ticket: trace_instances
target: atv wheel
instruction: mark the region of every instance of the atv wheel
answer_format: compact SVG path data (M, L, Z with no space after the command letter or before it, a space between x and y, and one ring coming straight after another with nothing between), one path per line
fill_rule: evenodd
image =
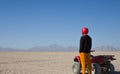
M99 64L95 63L94 62L93 67L92 74L101 74L101 68Z
M114 74L114 70L115 70L114 66L111 62L109 65L109 74Z
M73 73L74 74L79 74L80 72L80 63L78 62L74 62L72 67Z

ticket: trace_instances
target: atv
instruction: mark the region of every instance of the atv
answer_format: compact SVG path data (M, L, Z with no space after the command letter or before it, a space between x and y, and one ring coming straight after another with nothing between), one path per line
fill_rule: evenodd
M95 56L91 55L91 59L92 69L92 74L114 74L114 69L115 71L114 65L110 62L117 59L114 58L114 55L99 55ZM72 64L72 68L73 74L81 74L81 67L82 69L81 65L80 58L79 56L75 56L73 66ZM88 68L86 65L87 69L86 67L86 73L88 73ZM91 52L95 52L93 49Z

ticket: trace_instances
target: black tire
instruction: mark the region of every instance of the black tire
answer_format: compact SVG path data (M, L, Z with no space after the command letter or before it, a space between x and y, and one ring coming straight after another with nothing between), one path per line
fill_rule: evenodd
M115 69L113 64L111 62L109 65L109 74L114 74Z
M74 62L72 66L72 68L73 74L80 74L81 68L80 67L80 63L78 62Z
M101 68L99 64L95 63L94 63L92 67L93 67L92 74L101 74Z

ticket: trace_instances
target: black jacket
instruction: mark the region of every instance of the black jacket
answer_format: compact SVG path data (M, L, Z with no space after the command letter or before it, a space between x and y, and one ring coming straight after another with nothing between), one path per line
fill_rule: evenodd
M79 50L80 54L81 52L86 53L90 53L90 52L92 45L92 41L91 37L87 35L83 35L80 40L80 45Z

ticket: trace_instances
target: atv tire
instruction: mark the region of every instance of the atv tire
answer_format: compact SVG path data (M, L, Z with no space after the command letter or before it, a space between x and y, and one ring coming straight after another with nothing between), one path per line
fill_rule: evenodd
M80 74L81 68L79 67L81 67L79 62L74 62L72 66L73 74Z
M95 63L94 63L92 67L93 67L92 74L101 74L101 68L99 64Z
M109 74L114 74L115 69L113 64L111 62L109 65Z

